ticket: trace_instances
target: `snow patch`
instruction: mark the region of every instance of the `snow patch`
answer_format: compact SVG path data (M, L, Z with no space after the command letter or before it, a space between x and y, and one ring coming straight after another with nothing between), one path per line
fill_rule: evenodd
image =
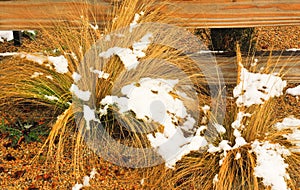
M289 48L291 49L286 49L286 51L294 51L292 52L300 51L300 49L296 48Z
M279 122L274 125L277 129L277 130L281 130L295 128L300 127L300 119L299 119L292 117L287 117L289 118L284 118L282 122Z
M46 56L44 56L39 53L32 54L26 53L19 53L18 56L21 56L19 57L24 58L30 61L35 62L41 65L48 60Z
M162 125L164 128L163 132L157 132L154 134L148 134L147 137L150 142L152 147L156 149L159 154L164 158L166 167L173 168L177 161L190 152L198 150L202 147L208 145L204 137L200 136L200 132L204 129L200 128L195 130L194 126L196 122L189 113L188 115L186 108L180 99L172 96L171 94L177 92L173 89L178 82L178 80L173 80L145 78L141 78L139 82L125 86L120 90L125 97L107 96L99 103L105 108L100 111L102 114L107 112L108 105L115 105L119 108L119 112L124 113L131 111L135 113L135 117L146 122L156 122ZM179 120L184 120L183 124L179 125ZM183 133L189 131L189 135Z
M216 174L213 179L213 184L216 185L214 184L218 183L219 179L218 178L218 174Z
M81 79L81 75L79 73L75 72L73 72L72 77L75 83L76 83Z
M24 58L30 61L35 62L41 65L45 62L47 61L53 64L55 68L56 72L63 74L68 72L68 61L63 55L59 56L45 56L40 53L19 53L15 52L9 53L11 52L7 52L5 53L1 53L0 56L19 56L20 58ZM48 66L51 68L51 66L47 64L45 65Z
M256 165L254 169L254 174L256 177L263 178L263 185L268 186L273 190L287 190L289 189L287 185L286 180L290 179L290 177L286 170L289 166L284 161L284 157L290 155L290 151L285 148L279 144L272 144L267 141L265 142L260 142L256 140L252 143L252 149L257 156Z
M59 100L56 96L52 95L51 96L47 95L44 95L44 97L51 101L58 101Z
M140 13L136 13L134 16L134 18L132 22L130 23L130 27L129 31L132 32L134 28L136 28L138 26L138 22L140 18L140 17L144 15L144 13L142 10Z
M205 115L210 111L210 106L206 105L205 105L202 107L201 108L203 111Z
M9 41L13 40L14 39L13 36L13 31L0 31L0 42L4 42L4 40Z
M0 56L5 57L10 56L14 56L20 54L17 52L7 52L3 53L0 53Z
M282 92L284 88L285 88L287 84L285 80L284 82L280 77L276 76L273 74L268 74L252 73L247 70L248 69L242 68L241 71L240 80L241 82L234 88L233 93L235 98L237 98L236 103L239 107L244 106L248 107L255 104L262 104L270 98L275 97L277 97L283 94Z
M238 152L235 157L235 160L239 160L241 157L241 153Z
M97 172L95 168L94 167L90 173L90 176L84 176L83 179L83 184L76 183L72 188L72 190L80 190L81 188L90 186L90 182L89 184L90 179L94 179L96 174L97 174Z
M98 119L96 119L95 114L95 110L91 109L89 106L85 105L83 107L84 118L86 122L86 126L87 130L90 130L90 122L92 121L99 122L100 124L100 120Z
M90 72L94 73L98 75L98 78L109 79L107 78L111 75L108 73L104 73L106 72L98 70L91 68L90 67Z
M136 68L136 67L139 63L138 58L141 58L145 56L145 53L142 51L145 51L148 47L150 43L150 39L152 36L152 34L151 33L147 33L146 35L142 37L140 41L133 43L132 48L132 50L128 48L114 47L110 48L106 51L100 53L99 56L105 58L109 58L114 55L117 55L121 60L127 70L130 70Z
M53 77L49 75L48 75L45 77L51 80L53 80Z
M256 57L254 60L255 61L251 63L251 67L253 67L257 66L258 60Z
M291 129L293 133L281 135L284 137L289 141L296 146L289 149L293 152L300 152L300 129L299 131L300 125L300 119L296 119L296 118L291 117L289 118L284 118L282 122L277 123L274 125L277 129L278 130Z
M79 89L77 85L73 84L72 83L70 90L71 92L75 94L78 98L84 101L88 101L90 99L91 93L90 91L83 91Z
M89 24L92 29L94 30L98 30L99 28L99 26L97 24L93 25L94 24Z
M288 88L286 91L286 93L291 95L294 96L300 96L300 85L297 86L293 88Z
M31 78L35 78L43 75L43 73L39 72L34 72L32 76L31 74Z
M68 60L62 55L61 55L57 57L51 56L48 57L48 61L52 63L53 63L53 64L55 68L56 72L63 74L67 73L69 71L68 68Z
M231 127L234 129L243 129L245 127L242 123L242 119L245 117L251 117L251 114L250 113L246 113L239 111L241 112L238 112L236 120L231 124Z
M221 125L217 123L214 123L213 125L219 134L221 134L221 135L226 133L226 129Z

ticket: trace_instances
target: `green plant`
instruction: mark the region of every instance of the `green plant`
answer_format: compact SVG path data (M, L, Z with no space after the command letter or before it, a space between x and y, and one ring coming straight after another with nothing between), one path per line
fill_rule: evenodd
M14 147L20 144L23 140L28 143L30 142L34 142L36 141L41 142L41 137L43 136L44 137L48 135L49 133L49 128L44 124L39 125L37 122L31 121L23 122L19 120L14 124L11 125L11 126L4 124L4 120L3 118L2 123L0 126L0 133L4 134L8 138L12 141L12 146Z

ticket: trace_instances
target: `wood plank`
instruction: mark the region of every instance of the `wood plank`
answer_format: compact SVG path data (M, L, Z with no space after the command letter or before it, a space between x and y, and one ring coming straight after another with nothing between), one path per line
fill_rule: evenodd
M170 11L174 11L174 13L170 15L174 21L182 26L189 27L216 28L253 27L261 26L288 25L300 25L300 1L296 0L286 1L272 1L252 0L254 1L241 0L236 2L225 0L223 1L219 0L213 3L208 3L202 0L190 1L172 1L166 7L166 12Z
M290 83L300 83L300 52L296 53L288 53L291 55L273 55L270 59L267 52L262 54L258 53L258 56L252 57L243 56L243 64L250 67L251 59L253 63L254 58L258 58L258 63L256 67L256 71L263 67L266 68L269 58L271 61L269 65L270 67L269 71L271 71L274 73L284 73L283 79L288 81ZM219 67L222 72L224 80L226 84L236 84L237 70L236 57L230 57L219 55L215 57Z
M164 7L163 12L168 13L174 24L185 27L218 28L251 27L266 26L300 25L300 0L274 0L270 1L260 0L216 0L212 1L202 0L169 0ZM28 0L26 1L0 1L0 30L25 29L35 29L42 26L44 27L51 26L53 20L58 18L62 21L76 22L76 19L79 19L83 6L95 10L95 18L109 18L108 12L112 9L111 0L90 1L95 3L90 3L87 5L78 1L66 0L56 0L40 1ZM163 5L163 0L157 0L156 5ZM103 24L103 20L99 20L99 24ZM70 21L70 15L75 19Z
M95 10L97 18L105 18L108 12L111 8L111 4L103 1L99 1L96 5L70 1L63 1L61 0L49 2L41 1L35 1L30 0L26 1L0 1L0 30L9 30L32 29L37 29L41 27L51 27L54 23L61 22L66 22L76 24L80 19L82 15L88 16L92 17L89 11ZM103 24L104 19L99 21L99 24ZM89 10L85 12L84 10Z
M270 67L270 71L277 73L284 73L283 79L288 81L288 83L300 83L300 52L284 52L283 54L279 53L272 56L271 61L269 65ZM225 84L236 84L237 75L236 58L230 54L217 54L216 57L216 62L219 68L222 73ZM259 71L259 68L266 67L269 59L269 52L258 52L256 56L254 57L243 55L243 64L248 68L251 62L254 58L258 59L257 69L255 70ZM211 73L205 77L210 77L209 81L213 84L218 84L218 78L217 74L213 74L216 72L214 65ZM13 56L11 55L7 55L4 53L0 53L0 62L2 57ZM209 62L203 64L211 63L211 59L209 59ZM205 64L204 66L203 68L206 68Z

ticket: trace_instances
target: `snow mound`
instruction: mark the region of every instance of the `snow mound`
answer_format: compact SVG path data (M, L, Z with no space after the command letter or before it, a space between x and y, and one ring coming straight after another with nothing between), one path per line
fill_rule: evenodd
M282 92L283 90L286 86L287 85L286 81L283 81L280 77L276 76L273 74L268 74L252 73L247 70L248 69L242 68L241 71L240 79L240 83L234 88L233 93L235 98L237 98L236 103L239 107L244 106L248 107L255 104L262 104L269 99L273 97L278 97L283 94Z

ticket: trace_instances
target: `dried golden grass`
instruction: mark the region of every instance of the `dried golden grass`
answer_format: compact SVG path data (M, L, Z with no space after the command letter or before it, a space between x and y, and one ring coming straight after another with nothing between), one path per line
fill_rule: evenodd
M86 172L83 165L86 164L86 156L87 148L81 135L69 131L75 127L73 122L74 114L82 112L73 104L69 107L65 104L72 99L69 88L73 81L71 75L78 67L85 54L103 33L108 34L128 26L132 21L135 14L144 11L146 15L141 17L140 22L160 22L164 23L168 22L163 15L159 14L159 9L153 9L150 2L141 3L137 0L129 0L113 10L113 15L117 18L115 22L108 23L104 31L93 30L90 26L87 18L90 13L87 6L86 10L80 10L82 16L79 29L68 25L58 25L53 29L43 29L43 33L47 39L46 46L58 48L61 53L67 55L74 53L78 59L71 56L67 56L70 62L69 67L70 72L65 75L60 75L52 72L40 65L17 59L9 60L7 64L2 64L0 71L1 80L0 85L4 92L0 95L0 99L8 100L0 106L13 105L21 101L31 101L36 104L58 107L63 113L59 116L54 124L44 147L48 147L49 156L55 154L58 163L63 161L64 151L64 140L69 134L74 134L74 156L73 160L74 172L79 177L81 172ZM223 164L219 166L220 154L211 154L206 152L198 153L193 153L185 157L178 163L174 171L168 170L162 165L146 169L137 170L145 180L144 188L154 189L160 187L167 189L173 188L178 189L259 189L263 188L261 181L252 175L255 165L255 155L249 152L250 147L247 145L228 152ZM290 146L286 140L281 138L282 132L275 131L272 127L276 122L273 110L275 104L273 99L260 106L253 106L242 111L253 113L251 119L244 119L245 129L241 133L248 143L256 139L265 140ZM160 69L153 63L128 76L123 73L124 67L118 58L114 57L104 68L112 76L109 82L102 81L97 83L96 103L99 103L103 97L110 94L114 86L123 86L141 77L145 72L154 73L158 76L165 76L170 79L177 76L167 70ZM181 52L168 47L152 46L147 51L147 57L166 59L186 73L188 77L201 91L205 90L201 85L203 76L196 67L186 67L191 60L181 55ZM112 133L118 134L120 139L126 137L124 142L136 147L142 147L148 144L145 137L132 133L128 139L128 134L113 117L104 118L106 127L111 127ZM289 169L292 179L289 183L290 187L296 189L296 183L299 179L299 168L300 158L299 154L293 154L285 160L290 165ZM225 123L227 133L222 137L234 143L233 131L230 125L234 120L239 109L233 106L227 113ZM62 100L61 104L50 102L40 96L50 91ZM43 78L32 79L31 75L35 72L43 72L55 77L51 83ZM123 121L128 126L134 128L135 122L139 122L133 117L124 117L120 116L119 120ZM146 30L135 33L137 39L146 34ZM236 152L241 152L242 158L235 160ZM217 173L219 180L214 186L213 179ZM198 98L204 101L198 104L204 104L207 98ZM82 130L84 126L80 125L77 132ZM90 81L82 81L88 85L91 85ZM116 79L120 81L118 85L114 83ZM178 39L174 39L173 43L178 43ZM40 47L32 47L38 51ZM122 44L128 43L125 39ZM58 143L54 142L58 138ZM86 65L88 69L90 65Z

